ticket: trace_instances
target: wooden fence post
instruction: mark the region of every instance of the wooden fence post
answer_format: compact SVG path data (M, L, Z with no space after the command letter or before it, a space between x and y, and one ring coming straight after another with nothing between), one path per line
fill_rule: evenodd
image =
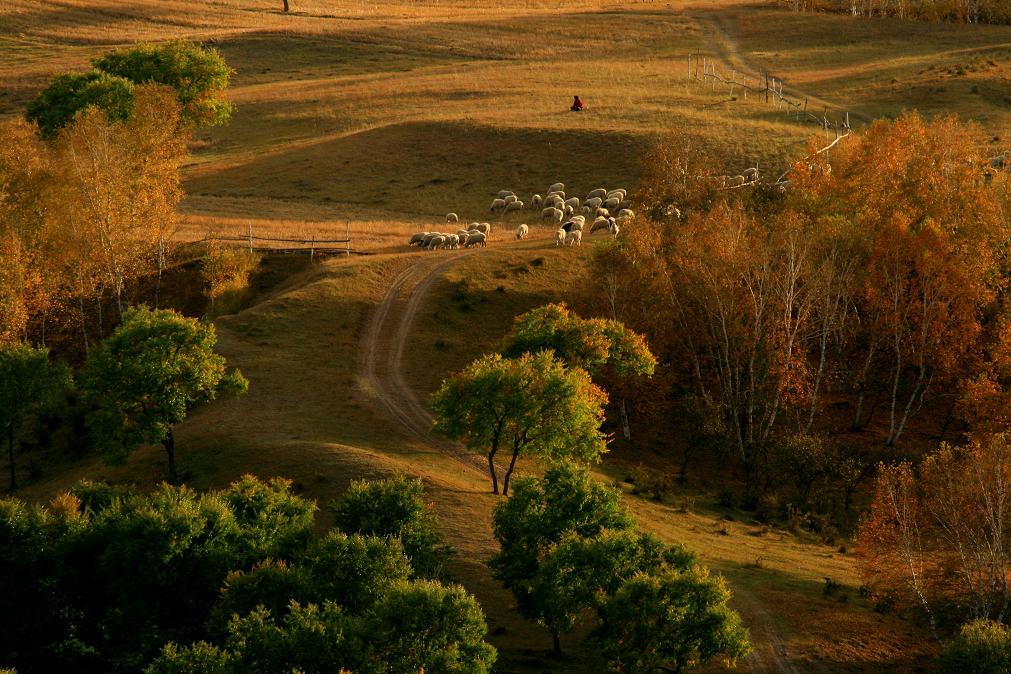
M249 253L252 254L253 252L252 224L247 222L247 227L248 247Z
M351 252L350 243L350 224L349 219L346 223L346 256L350 256Z
M311 239L310 258L310 262L311 264L314 260L315 240L315 234L313 234Z
M769 75L767 71L765 73L765 101L768 105L769 101Z

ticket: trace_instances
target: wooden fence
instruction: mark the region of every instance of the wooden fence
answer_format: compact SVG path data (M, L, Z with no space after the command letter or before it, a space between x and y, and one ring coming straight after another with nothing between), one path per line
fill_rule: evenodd
M370 253L363 251L356 251L351 248L350 223L346 227L346 237L342 239L326 239L318 238L314 235L307 239L301 238L285 238L257 236L253 234L252 224L247 224L247 232L245 236L234 236L210 234L204 237L204 241L213 241L245 244L250 253L259 252L289 254L308 254L311 260L318 255L366 255ZM294 244L286 246L268 245L270 244Z
M734 91L739 89L746 101L749 95L774 105L779 109L783 108L788 116L792 115L796 120L813 123L822 127L827 134L834 130L837 137L846 135L851 131L848 111L841 120L830 119L826 108L820 115L808 109L809 98L805 96L802 100L791 98L784 94L784 82L764 71L753 80L745 73L732 69L729 78L720 75L717 69L717 62L713 59L697 52L688 54L688 80L710 85L712 93L716 91L717 86L729 86L729 95L733 98Z

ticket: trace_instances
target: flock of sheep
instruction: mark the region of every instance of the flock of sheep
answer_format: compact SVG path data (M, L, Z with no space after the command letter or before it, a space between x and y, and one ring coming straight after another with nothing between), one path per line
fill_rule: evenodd
M556 246L567 246L580 245L587 218L593 218L588 234L603 230L616 238L622 225L636 216L630 207L625 189L608 190L603 188L594 189L582 200L578 197L566 197L564 184L559 182L550 186L544 197L535 193L530 200L531 208L541 208L541 219L554 221L559 227L555 234ZM490 223L473 222L465 229L461 228L454 234L438 232L418 232L410 238L408 245L432 250L444 248L455 249L460 247L485 246L491 233ZM511 190L501 190L492 202L490 212L503 215L522 210L527 206ZM515 229L515 238L520 241L529 235L529 225L521 224ZM446 223L459 223L459 218L455 212L446 215Z

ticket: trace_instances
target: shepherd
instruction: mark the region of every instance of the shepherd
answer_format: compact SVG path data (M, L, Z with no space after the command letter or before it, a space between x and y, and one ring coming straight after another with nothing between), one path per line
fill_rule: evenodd
M584 105L578 95L574 95L574 100L570 108L570 111L574 111L576 112L584 110Z

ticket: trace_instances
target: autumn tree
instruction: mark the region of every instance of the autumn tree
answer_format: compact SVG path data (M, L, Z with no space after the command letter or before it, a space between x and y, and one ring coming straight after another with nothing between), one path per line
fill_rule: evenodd
M866 579L879 593L921 606L933 620L939 609L962 607L969 618L1005 619L1011 606L1011 590L1008 585L1008 530L1004 515L1011 506L1011 440L1004 434L986 437L961 448L946 445L925 459L918 471L908 463L879 467L875 494L871 509L859 526L858 551Z
M508 494L509 481L520 454L534 453L549 458L572 458L586 461L595 460L606 450L606 439L599 429L607 400L606 394L592 383L588 374L580 368L566 368L551 352L543 351L536 354L527 353L517 358L505 358L497 354L482 357L444 382L428 403L435 413L434 430L452 439L463 440L469 449L486 451L494 494L499 492L495 458L503 446L512 453L503 481L503 494Z
M48 350L44 348L33 348L26 344L0 345L0 428L7 445L10 476L10 487L12 491L17 488L15 447L18 439L31 415L52 404L60 394L71 387L72 381L69 368L64 364L50 362Z
M156 310L140 307L124 311L123 321L90 357L82 374L82 385L95 410L89 415L88 424L95 441L110 461L121 462L139 445L161 443L167 454L169 480L177 479L173 426L183 421L192 409L221 395L240 395L248 389L248 383L237 370L227 372L225 358L213 352L216 339L214 327L166 310Z

